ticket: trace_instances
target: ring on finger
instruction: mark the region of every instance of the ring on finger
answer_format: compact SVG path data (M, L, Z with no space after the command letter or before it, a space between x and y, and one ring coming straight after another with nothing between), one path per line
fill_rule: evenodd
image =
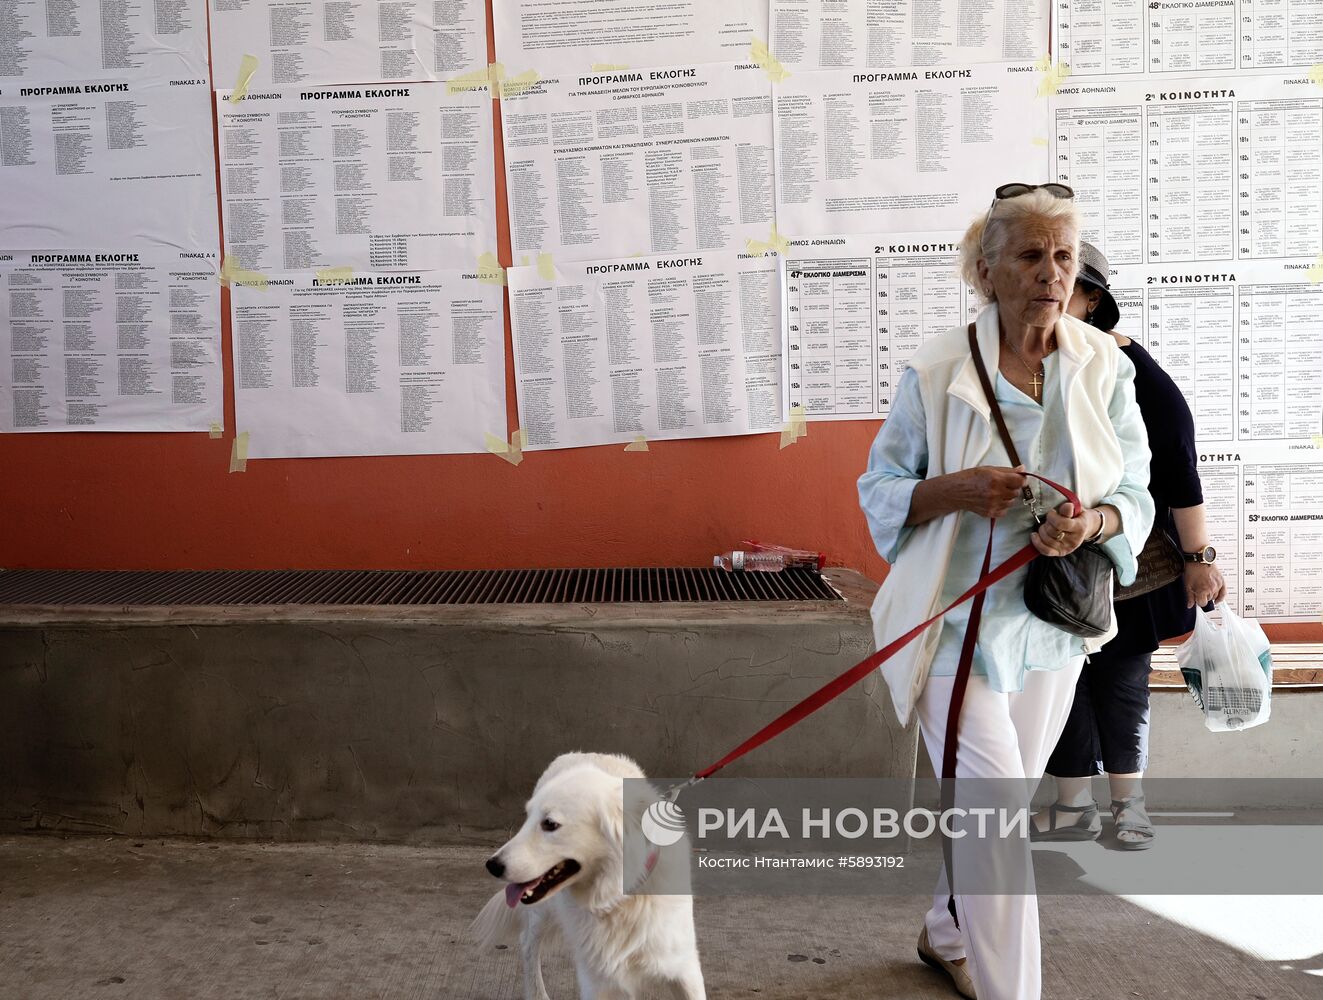
M1065 535L1064 530L1059 530L1055 536L1055 540L1059 542L1064 539Z

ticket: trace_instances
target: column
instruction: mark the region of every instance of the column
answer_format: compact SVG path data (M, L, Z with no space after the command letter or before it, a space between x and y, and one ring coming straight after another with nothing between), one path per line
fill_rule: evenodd
M1283 254L1287 256L1313 256L1323 245L1323 98L1284 101L1283 124L1285 166L1284 196L1286 211ZM1323 31L1323 11L1317 13Z
M1256 440L1285 438L1286 361L1286 295L1288 286L1278 285L1241 286L1242 301L1252 298L1252 310L1249 315L1251 383L1249 389L1249 427L1242 425L1241 437ZM1246 401L1246 387L1242 384L1240 402L1243 413ZM1245 325L1242 317L1242 347Z
M1286 358L1285 369L1290 372L1290 391L1287 396L1284 417L1284 437L1311 439L1313 435L1323 433L1319 415L1323 412L1323 285L1292 285L1285 293L1284 332Z
M831 317L833 344L833 362L835 413L871 416L874 410L874 392L872 372L872 356L871 273L866 261L860 260L857 267L847 266L837 271L832 283Z

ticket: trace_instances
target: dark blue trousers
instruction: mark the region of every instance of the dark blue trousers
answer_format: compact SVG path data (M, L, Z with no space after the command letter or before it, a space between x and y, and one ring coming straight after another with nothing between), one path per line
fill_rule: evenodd
M1046 766L1046 773L1060 777L1089 777L1101 773L1132 773L1147 769L1150 710L1149 693L1150 653L1111 656L1105 648L1089 657L1078 680L1073 703L1066 725Z

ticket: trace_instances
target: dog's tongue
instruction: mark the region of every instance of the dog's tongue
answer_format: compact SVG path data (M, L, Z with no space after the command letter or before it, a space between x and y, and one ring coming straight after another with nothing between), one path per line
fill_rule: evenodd
M535 884L539 880L534 880L522 884L514 883L507 884L505 891L507 906L514 909L519 903L520 898L525 890Z

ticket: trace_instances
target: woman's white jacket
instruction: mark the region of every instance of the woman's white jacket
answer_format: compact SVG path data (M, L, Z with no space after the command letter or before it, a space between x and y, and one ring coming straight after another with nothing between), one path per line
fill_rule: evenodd
M1074 488L1084 505L1091 506L1116 493L1125 473L1122 449L1108 412L1117 381L1119 348L1111 336L1067 315L1056 324L1060 377L1074 462ZM929 479L984 464L997 431L970 352L966 327L960 327L923 344L910 363L918 379L926 422ZM915 526L901 545L872 606L874 636L878 649L938 612L943 582L956 540L958 513L951 513ZM926 682L940 634L940 621L881 665L901 725L906 725ZM1141 551L1152 524L1153 508L1144 482L1132 484L1145 502L1121 504L1125 545L1108 544L1122 585L1132 581L1136 571L1135 554ZM990 372L996 371L1000 340L997 307L990 304L977 316L976 334L982 356ZM1115 620L1104 637L1085 641L1086 652L1095 651L1116 634ZM879 486L866 474L860 481L861 503L868 507L866 492ZM1132 383L1127 385L1128 405L1138 414Z

